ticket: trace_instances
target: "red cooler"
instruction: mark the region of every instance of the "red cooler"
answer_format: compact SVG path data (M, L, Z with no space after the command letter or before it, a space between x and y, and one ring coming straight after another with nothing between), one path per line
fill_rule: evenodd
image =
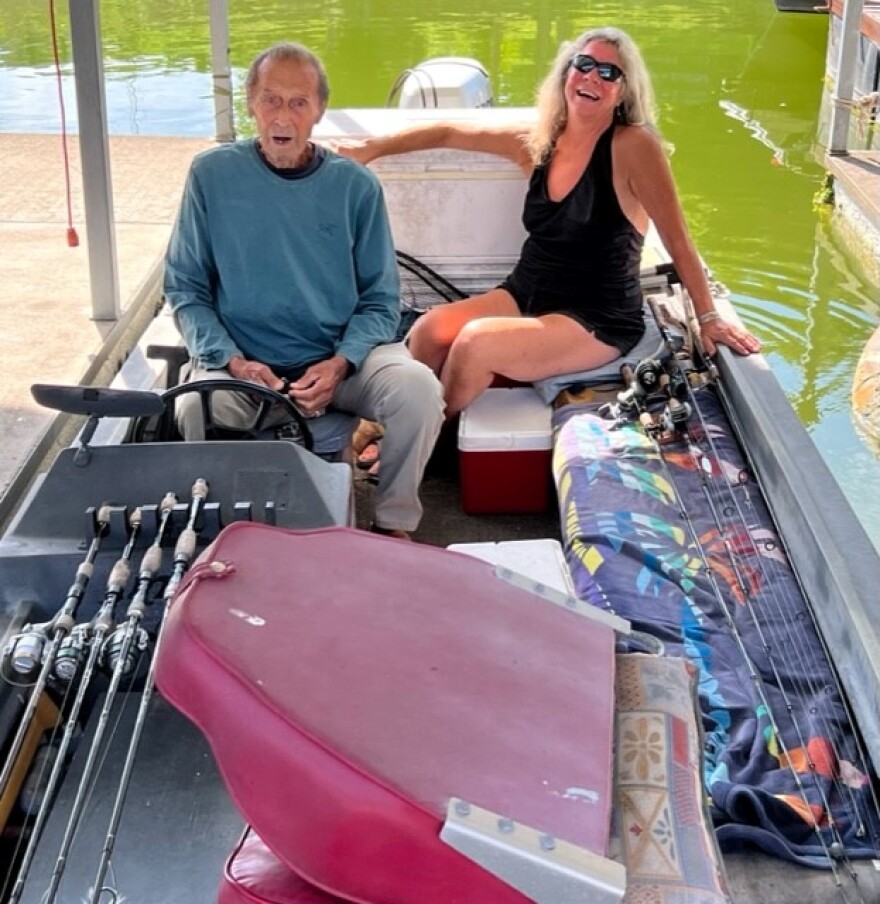
M460 418L458 442L463 510L469 514L533 513L546 511L552 498L551 477L552 438L551 431L551 408L543 402L531 386L525 387L488 389L463 411Z

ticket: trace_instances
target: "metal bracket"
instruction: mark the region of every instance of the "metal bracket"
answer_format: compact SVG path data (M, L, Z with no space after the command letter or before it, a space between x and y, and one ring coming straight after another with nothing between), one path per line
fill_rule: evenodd
M456 798L448 802L446 819L439 837L456 850L538 904L616 904L622 899L626 885L626 871L622 864L597 855L586 849Z
M499 565L495 570L496 576L512 585L528 591L568 610L606 626L623 635L629 635L632 629L630 622L613 613L600 609L574 597L503 566Z

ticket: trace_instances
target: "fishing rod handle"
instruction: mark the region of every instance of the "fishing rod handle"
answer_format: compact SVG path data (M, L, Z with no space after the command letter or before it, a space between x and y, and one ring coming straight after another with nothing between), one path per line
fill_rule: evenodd
M148 581L152 579L161 567L162 553L161 547L154 544L149 547L143 555L139 569L139 579L142 581Z
M128 581L131 573L131 569L130 560L126 558L120 558L114 565L109 575L107 584L108 588L108 593L117 591L121 592Z
M181 532L176 545L174 553L174 564L187 564L194 556L197 544L197 533L193 528L187 527Z
M161 515L166 516L171 513L178 503L178 496L170 490L159 503L159 511Z
M72 616L84 596L85 590L93 575L95 561L103 539L109 527L112 516L112 505L105 503L98 508L93 538L85 558L77 567L74 580L69 588L64 602L53 620L53 624L57 628L61 621ZM72 627L73 622L70 618L68 630Z
M197 478L191 489L191 493L194 502L197 499L204 502L208 495L209 489L207 481L203 478Z

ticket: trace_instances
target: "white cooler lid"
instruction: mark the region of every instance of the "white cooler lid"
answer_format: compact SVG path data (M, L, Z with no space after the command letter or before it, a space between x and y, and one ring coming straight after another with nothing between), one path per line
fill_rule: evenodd
M551 449L551 407L543 402L534 389L530 387L489 388L461 413L458 437L459 451L530 451Z

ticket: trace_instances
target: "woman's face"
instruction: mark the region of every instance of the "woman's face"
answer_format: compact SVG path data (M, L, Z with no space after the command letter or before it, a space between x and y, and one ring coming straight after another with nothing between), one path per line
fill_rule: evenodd
M617 46L602 41L594 40L589 42L575 54L567 72L564 88L564 93L570 117L605 118L613 115L615 107L619 104L625 79Z

